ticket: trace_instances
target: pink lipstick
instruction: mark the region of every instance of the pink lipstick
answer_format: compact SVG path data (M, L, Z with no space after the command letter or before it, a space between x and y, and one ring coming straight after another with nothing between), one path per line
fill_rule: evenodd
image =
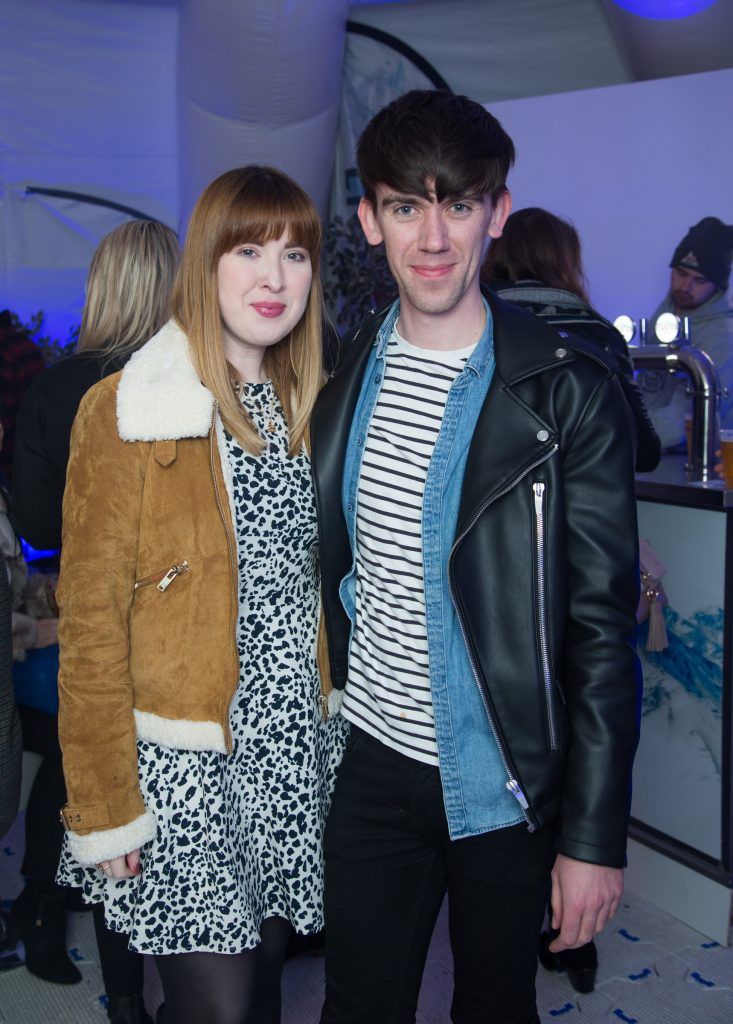
M253 303L252 307L261 315L268 318L274 318L280 316L286 308L285 304L281 303L262 302L260 303Z

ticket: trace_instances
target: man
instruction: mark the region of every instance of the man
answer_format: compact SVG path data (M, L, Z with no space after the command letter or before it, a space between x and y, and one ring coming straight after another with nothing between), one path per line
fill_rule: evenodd
M621 895L631 768L638 730L638 668L633 646L637 593L632 434L618 382L601 354L576 350L540 321L480 291L479 270L489 237L498 237L512 205L505 181L514 156L513 144L497 121L474 101L447 93L415 91L398 99L375 116L360 139L357 157L365 194L358 211L368 242L384 245L400 299L360 328L315 410L312 425L312 460L320 518L323 600L334 687L345 691L342 710L353 725L326 830L326 998L321 1024L400 1024L413 1021L422 971L436 916L447 889L454 965L454 1024L537 1022L534 987L538 938L551 872L556 951L588 942L614 912Z
M729 394L721 403L721 426L733 427L733 303L728 291L733 245L733 226L728 226L715 217L706 217L693 226L675 249L671 262L670 290L654 313L652 327L662 313L672 312L679 317L688 317L690 324L690 343L709 354L719 373L722 386L728 388ZM638 378L646 404L665 449L684 443L684 415L692 409L686 391L688 380L684 375L671 375L664 371L643 371Z

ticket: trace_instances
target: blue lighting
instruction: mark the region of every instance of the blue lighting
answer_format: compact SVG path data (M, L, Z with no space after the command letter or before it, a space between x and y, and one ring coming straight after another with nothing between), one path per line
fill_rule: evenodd
M633 14L643 17L656 20L671 20L685 18L700 12L716 3L718 0L613 0L617 5Z
M26 562L30 565L40 561L53 560L57 560L60 553L60 549L53 549L45 550L33 548L28 542L21 538L21 548Z

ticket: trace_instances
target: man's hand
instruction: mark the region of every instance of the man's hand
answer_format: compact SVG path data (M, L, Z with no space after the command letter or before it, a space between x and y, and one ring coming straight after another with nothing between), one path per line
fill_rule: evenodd
M617 910L623 891L623 870L579 861L558 853L552 872L552 928L561 932L549 946L550 951L555 953L587 944L601 931Z

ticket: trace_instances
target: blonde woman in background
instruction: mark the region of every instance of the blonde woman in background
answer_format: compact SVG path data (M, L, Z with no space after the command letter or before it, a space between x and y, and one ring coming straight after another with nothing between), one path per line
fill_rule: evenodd
M59 877L83 886L86 899L103 903L108 926L130 934L131 948L154 955L163 984L166 1024L277 1024L280 1020L280 975L291 926L304 935L322 928L322 830L346 727L340 716L328 718L328 667L317 655L319 601L318 534L306 437L310 413L322 383L322 305L319 273L321 230L316 209L297 183L273 168L251 166L229 171L207 186L193 212L171 303L173 318L125 368L89 392L76 419L64 506L64 542L60 583L60 726L69 801L62 814L69 829Z
M170 292L179 259L176 234L162 223L135 219L111 231L98 245L90 266L77 353L45 370L35 379L18 415L14 462L13 520L20 535L38 549L58 548L61 542L62 506L72 424L82 397L94 384L123 365L167 321ZM34 975L56 983L74 984L82 978L67 954L65 939L66 892L54 882L64 834L57 809L66 802L56 715L21 705L25 748L41 754L44 759L33 786L26 815L25 887L14 908L14 920L25 945L27 967ZM128 937L106 930L102 907L95 908L95 926L110 1020L117 1024L152 1024L142 1000L143 974L142 957L128 950Z
M132 220L113 230L101 240L91 260L76 354L49 367L34 382L19 413L13 475L14 518L22 536L37 549L59 548L61 541L61 505L65 483L71 429L80 401L89 388L107 375L121 369L129 357L158 331L169 317L169 297L178 262L178 240L173 230L155 220Z

